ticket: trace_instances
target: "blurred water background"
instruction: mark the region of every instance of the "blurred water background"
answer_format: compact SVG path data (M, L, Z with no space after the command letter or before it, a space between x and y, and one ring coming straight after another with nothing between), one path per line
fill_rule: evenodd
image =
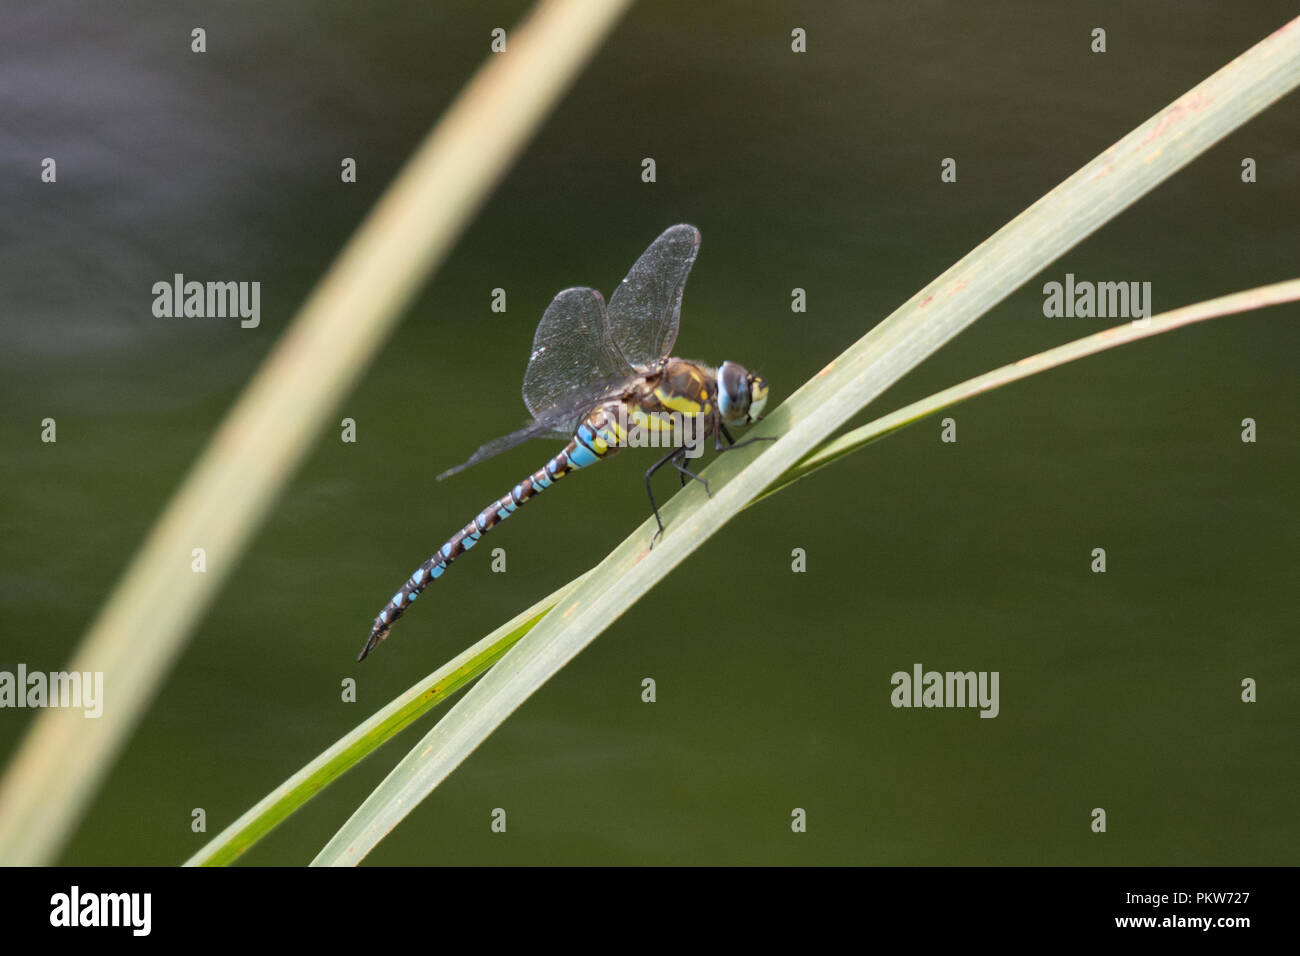
M1297 308L1195 326L1048 374L957 408L958 443L941 444L937 421L905 430L743 514L525 705L370 858L375 863L1294 863L1297 842L1296 437ZM535 444L436 485L432 476L526 418L518 388L536 320L559 288L587 284L609 293L639 253L668 224L694 222L705 238L685 299L678 355L760 369L779 401L944 268L1119 137L1294 15L1287 2L1050 5L1003 3L641 3L623 23L471 227L339 415L358 421L357 444L324 434L176 667L62 858L63 862L176 864L207 840L190 831L190 810L204 807L213 834L363 717L489 629L595 563L646 516L641 457L630 452L559 487L489 539L509 554L504 576L480 553L462 560L364 666L352 663L375 612L432 548L552 452ZM526 3L12 3L0 18L0 670L61 668L159 510L318 277L404 159L487 54L490 29L515 25ZM979 372L1116 323L1042 317L1042 283L1065 278L1152 282L1155 311L1298 275L1300 100L1291 97L1245 127L1061 260L894 388L867 414L884 412ZM257 864L304 864L416 738L408 733L327 791L245 858ZM890 675L918 663L937 670L998 670L1002 712L892 709ZM173 277L261 281L261 324L153 316L152 284ZM13 754L32 712L0 711L0 761ZM1239 703L1241 678L1260 681L1260 703ZM1108 809L1109 834L1089 833L1091 808ZM508 837L489 832L494 807L510 813ZM357 158L359 182L339 183L341 158ZM339 701L345 677L360 679L360 703ZM1088 572L1092 548L1107 548L1107 574ZM808 810L809 832L790 834L792 808ZM38 441L43 418L58 420L58 444ZM958 160L958 182L939 183L942 158ZM790 52L791 28L807 29L808 53ZM39 181L45 156L57 159L57 185ZM1259 182L1240 182L1245 156L1258 160ZM808 312L790 312L792 288L807 289ZM1258 443L1239 441L1244 417L1258 421ZM1095 26L1107 29L1108 53L1088 49ZM207 30L207 53L190 52L192 28ZM657 680L658 703L640 702L643 678ZM507 289L508 312L490 311L493 288ZM645 156L657 160L657 183L640 182ZM807 550L807 573L791 573L793 548Z

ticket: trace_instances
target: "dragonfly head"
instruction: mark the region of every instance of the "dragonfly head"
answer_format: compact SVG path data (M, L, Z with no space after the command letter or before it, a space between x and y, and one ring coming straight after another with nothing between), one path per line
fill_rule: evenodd
M768 389L764 378L750 372L738 363L727 361L717 370L717 391L719 411L724 422L730 425L746 425L758 420L765 406Z

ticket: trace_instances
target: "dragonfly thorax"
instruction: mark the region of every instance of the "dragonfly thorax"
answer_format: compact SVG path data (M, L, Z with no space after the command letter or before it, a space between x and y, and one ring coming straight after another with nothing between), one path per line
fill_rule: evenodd
M605 455L605 449L651 445L657 447L696 446L701 440L716 434L719 426L743 426L757 420L766 402L767 383L735 362L726 362L719 368L688 359L670 357L643 369L588 412L583 422L602 446L593 450Z
M762 377L752 373L738 363L726 361L717 370L716 387L719 412L725 424L744 425L758 420L764 408L767 397L767 384Z

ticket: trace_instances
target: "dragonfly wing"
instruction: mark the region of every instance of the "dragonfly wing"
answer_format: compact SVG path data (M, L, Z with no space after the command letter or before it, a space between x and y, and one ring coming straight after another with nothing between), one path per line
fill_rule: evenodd
M437 480L441 481L487 459L513 448L522 443L535 438L550 437L558 437L556 429L549 427L548 423L535 420L517 431L494 439L481 446L468 460L437 475Z
M669 228L656 239L639 258L610 299L606 320L609 326L609 336L627 361L634 366L647 366L668 355L677 337L684 286L699 250L701 240L700 231L691 225L679 224Z
M568 408L581 397L603 389L604 384L629 377L632 371L608 337L604 299L596 290L588 288L570 288L559 293L547 309L538 325L523 382L522 394L526 406L535 417L541 417L556 407Z
M439 474L436 479L441 481L487 459L513 448L527 441L538 438L569 438L588 411L608 393L610 387L598 382L585 391L573 394L568 402L545 410L530 423L511 433L494 439L481 446L468 460Z

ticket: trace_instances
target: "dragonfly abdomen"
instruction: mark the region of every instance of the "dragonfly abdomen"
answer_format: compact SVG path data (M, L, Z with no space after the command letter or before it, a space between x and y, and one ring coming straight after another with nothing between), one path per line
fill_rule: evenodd
M413 573L375 619L370 636L358 657L360 662L387 636L391 627L427 586L442 575L450 564L475 545L482 536L511 515L523 504L572 471L594 463L616 451L617 447L600 414L594 413L579 426L571 441L543 467L519 483L507 494L485 508L468 524L454 535Z

